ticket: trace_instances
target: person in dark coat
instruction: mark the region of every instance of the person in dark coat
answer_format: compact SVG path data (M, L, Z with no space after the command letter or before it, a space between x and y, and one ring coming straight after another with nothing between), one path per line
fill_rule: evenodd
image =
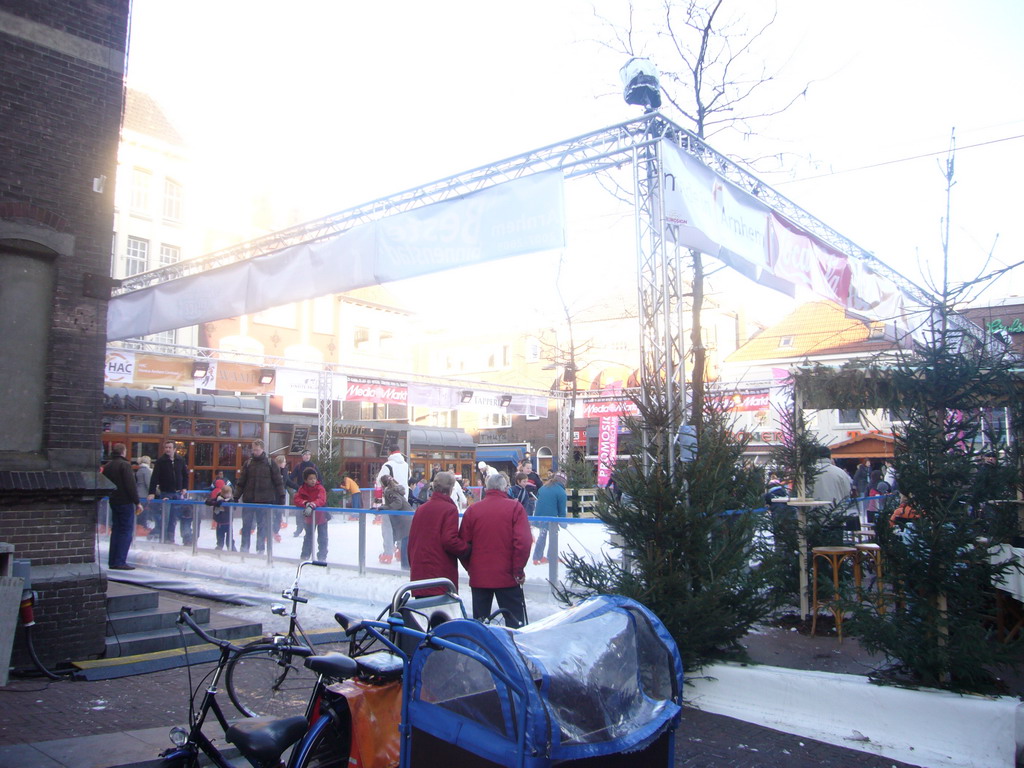
M466 557L471 547L459 536L458 508L450 496L456 480L452 473L438 471L434 476L430 498L416 508L409 531L408 554L411 581L439 578L448 578L458 591L458 558ZM414 597L444 594L443 587L414 591Z
M188 487L188 469L184 458L177 454L177 445L175 441L169 440L164 443L164 452L154 464L150 482L148 500L163 499L174 501L182 500ZM167 523L166 538L169 543L174 543L175 531L180 521L182 541L183 545L192 545L192 509L190 505L178 504L171 504ZM160 540L159 521L150 537ZM150 505L151 510L157 505Z
M111 520L110 541L108 555L108 568L114 570L134 570L133 566L127 564L127 556L131 545L136 516L142 512L135 476L130 463L124 458L128 447L123 443L115 443L112 449L113 456L103 469L104 476L114 484L115 488L109 499Z
M496 472L487 477L483 499L469 507L464 516L460 530L461 537L472 549L467 564L470 580L474 618L483 619L489 617L495 597L499 608L507 611L506 626L516 628L526 623L526 607L522 585L525 580L525 566L529 558L532 540L528 518L522 504L507 497L508 479L505 474Z
M236 500L249 504L272 504L283 505L285 501L285 493L282 475L276 464L272 463L265 451L263 440L253 440L251 448L251 456L244 464L236 484ZM260 553L265 550L269 534L268 509L243 508L240 551L246 552L250 551L251 536L254 524L256 528L256 552Z

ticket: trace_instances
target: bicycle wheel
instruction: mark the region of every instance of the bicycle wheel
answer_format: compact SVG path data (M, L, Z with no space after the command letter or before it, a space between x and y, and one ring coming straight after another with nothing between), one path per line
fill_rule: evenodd
M296 748L300 751L297 757L297 768L346 768L350 765L351 739L351 718L346 704L343 700L333 707L330 712L315 723L308 734Z
M247 717L266 715L280 717L302 714L316 681L316 675L304 667L303 660L314 652L303 646L274 645L261 640L249 644L229 662L224 679L229 697L238 710Z

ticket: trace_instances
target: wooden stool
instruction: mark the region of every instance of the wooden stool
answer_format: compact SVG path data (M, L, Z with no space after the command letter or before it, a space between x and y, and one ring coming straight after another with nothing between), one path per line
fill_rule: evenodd
M819 607L826 607L834 616L839 642L842 642L842 628L843 612L839 605L839 570L842 562L850 558L856 558L857 552L856 547L842 546L812 548L813 570L812 583L813 595L811 636L815 634ZM820 602L818 594L818 575L819 559L824 559L831 567L834 591L831 599L825 602Z

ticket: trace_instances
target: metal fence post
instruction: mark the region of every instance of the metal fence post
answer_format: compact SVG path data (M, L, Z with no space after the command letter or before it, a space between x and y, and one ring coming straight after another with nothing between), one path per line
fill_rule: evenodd
M548 564L549 568L549 579L552 585L556 584L558 580L559 548L558 538L559 536L559 523L549 523L549 537L548 550L553 555L549 560Z
M198 552L198 544L199 534L201 527L201 519L202 511L206 505L201 505L193 504L191 527L192 528L191 545L192 555L195 556Z
M360 509L358 524L358 572L360 576L365 575L366 569L366 522L367 514Z
M269 508L265 508L261 510L264 515L266 538L265 559L268 566L273 566L273 554L274 534L271 530L274 519L274 510Z

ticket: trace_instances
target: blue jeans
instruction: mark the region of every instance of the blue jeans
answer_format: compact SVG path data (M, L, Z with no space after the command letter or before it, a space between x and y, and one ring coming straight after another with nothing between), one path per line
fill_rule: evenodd
M548 541L549 526L557 524L549 523L542 523L540 526L540 532L535 546L533 558L537 560L542 558L545 546ZM549 544L547 557L549 561L557 558L557 550L556 537L552 536Z
M174 543L176 528L180 526L182 545L192 545L192 527L193 509L191 505L178 503L170 505L169 521L166 532L166 542ZM181 494L174 494L159 498L179 499Z
M135 505L129 504L110 504L110 540L108 554L108 566L116 566L127 565L126 560L132 539L135 522Z

